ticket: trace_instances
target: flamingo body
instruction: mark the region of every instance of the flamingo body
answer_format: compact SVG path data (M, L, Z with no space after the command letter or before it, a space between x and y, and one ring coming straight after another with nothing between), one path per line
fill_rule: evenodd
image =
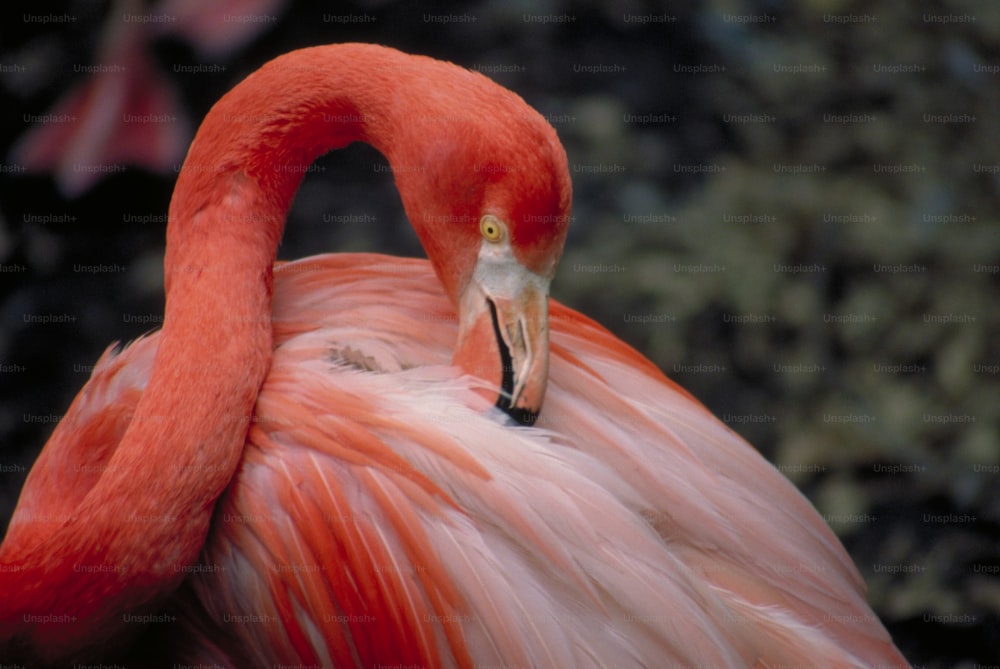
M165 607L174 621L150 625L148 632L177 654L171 661L229 666L413 664L443 666L906 666L864 600L862 580L839 543L807 500L755 450L634 351L590 319L552 302L552 363L545 411L535 428L517 428L473 391L478 382L449 366L457 319L428 263L376 255L325 255L282 265L275 270L274 359L257 401L241 463L215 514L199 563L189 569L184 591ZM64 452L86 454L86 462L63 458L49 476L101 471L127 421L148 380L159 338L155 333L116 353L107 352L56 435ZM36 506L30 496L22 500L10 531ZM170 472L163 475L182 480L198 472Z

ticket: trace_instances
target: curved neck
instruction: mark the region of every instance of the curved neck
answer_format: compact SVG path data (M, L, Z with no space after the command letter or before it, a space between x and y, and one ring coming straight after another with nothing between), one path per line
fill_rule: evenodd
M206 537L214 505L238 466L257 394L270 365L272 265L288 208L308 166L321 154L357 140L370 142L392 162L419 154L434 138L398 137L407 125L401 110L408 92L427 85L413 68L456 67L370 45L337 45L296 51L269 62L218 102L202 124L178 178L170 208L165 263L166 309L160 341L151 377L128 428L100 478L72 511L70 520L45 535L23 531L3 544L0 563L20 565L17 570L0 570L0 591L10 605L0 617L0 625L48 659L73 657L77 649L126 634L122 612L152 610L177 587L185 572L176 567L195 562ZM70 625L33 625L28 619L37 612L72 615L78 623ZM75 564L116 564L114 572L82 576Z
M282 231L284 217L308 167L319 155L357 141L367 141L388 156L393 146L392 100L399 85L387 63L397 60L404 63L414 58L382 47L359 44L309 48L290 53L266 63L215 104L200 128L179 175L171 205L167 244L173 248L191 237L192 227L206 208L236 205L235 216L203 234L219 235L226 229L247 228L267 237L267 248L272 252ZM251 204L254 220L239 218ZM169 279L171 266L165 268ZM229 201L231 194L239 201Z

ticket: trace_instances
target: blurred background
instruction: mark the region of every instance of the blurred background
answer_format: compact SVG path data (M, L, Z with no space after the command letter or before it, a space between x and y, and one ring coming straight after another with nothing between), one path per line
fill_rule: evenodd
M1000 5L994 3L873 1L535 2L439 4L384 1L340 3L245 0L121 2L6 3L0 14L0 509L4 528L30 464L105 347L155 328L162 313L162 259L167 206L176 172L199 121L217 98L269 58L298 47L340 41L378 42L473 67L519 93L553 123L568 151L575 188L574 220L553 297L593 317L648 356L752 443L807 494L846 545L869 586L869 599L910 661L921 667L974 667L1000 659L1000 382ZM355 145L321 159L307 176L292 211L279 258L358 249L422 256L379 153Z

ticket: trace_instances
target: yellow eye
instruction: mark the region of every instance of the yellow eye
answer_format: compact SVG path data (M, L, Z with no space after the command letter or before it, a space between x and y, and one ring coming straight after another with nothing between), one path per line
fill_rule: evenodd
M487 214L482 217L480 221L480 230L483 237L488 241L492 243L499 243L504 237L506 229L503 223L493 215Z

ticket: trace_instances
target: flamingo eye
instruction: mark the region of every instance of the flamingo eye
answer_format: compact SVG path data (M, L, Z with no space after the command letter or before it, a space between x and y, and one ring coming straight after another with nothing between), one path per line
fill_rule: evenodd
M505 224L493 215L487 214L482 217L480 221L480 230L483 237L488 241L492 243L498 243L503 240L506 230Z

